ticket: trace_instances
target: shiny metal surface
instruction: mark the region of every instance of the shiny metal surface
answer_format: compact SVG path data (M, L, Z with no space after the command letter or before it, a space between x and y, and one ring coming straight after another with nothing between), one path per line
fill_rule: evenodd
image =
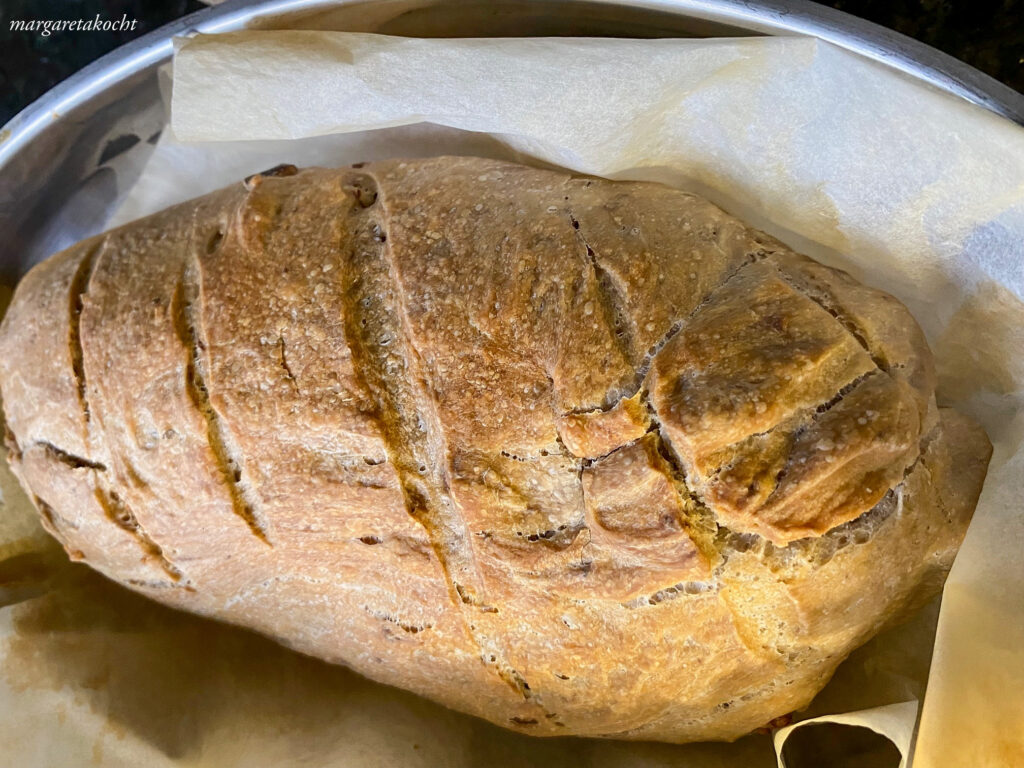
M431 37L575 35L579 36L682 37L800 34L813 35L907 73L913 77L1024 124L1024 96L950 56L891 31L834 10L800 0L757 2L730 0L233 0L182 18L117 49L69 78L20 113L0 133L0 281L11 283L33 263L82 238L102 230L120 195L130 184L166 122L157 82L157 68L172 57L172 37L196 32L215 33L250 27L318 27Z

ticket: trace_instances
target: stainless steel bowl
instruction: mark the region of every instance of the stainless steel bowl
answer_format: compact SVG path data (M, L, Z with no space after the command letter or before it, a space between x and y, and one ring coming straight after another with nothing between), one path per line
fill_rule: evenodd
M82 238L101 231L122 194L129 187L166 121L157 83L157 68L172 57L172 37L197 32L223 32L249 27L334 28L424 37L565 35L635 37L689 37L808 34L883 63L1024 125L1024 96L952 57L891 31L834 10L800 0L756 2L737 0L231 0L223 4L182 18L115 50L66 80L16 116L0 133L0 280L10 285L32 264Z

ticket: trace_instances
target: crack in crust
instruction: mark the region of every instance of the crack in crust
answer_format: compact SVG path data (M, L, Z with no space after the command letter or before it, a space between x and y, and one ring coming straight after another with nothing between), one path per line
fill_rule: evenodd
M744 439L767 435L779 430L794 429L794 437L798 437L816 422L821 415L830 411L865 381L875 375L892 375L889 364L868 343L866 333L824 296L806 288L781 264L775 264L774 273L796 293L808 299L823 310L865 351L875 367L844 384L831 398L763 432L750 434ZM701 516L710 520L717 532L728 531L719 521L714 509L701 498L700 494L690 487L686 474L684 463L674 449L670 438L661 425L659 415L644 390L644 401L649 411L652 427L656 428L667 460L676 471L678 484L689 491L689 495L702 511ZM710 302L722 287L749 265L766 259L772 255L772 250L763 248L750 253L747 260L729 273L684 319L674 322L667 337L655 354L645 358L646 369L641 387L647 386L646 377L657 356L670 339L686 328L689 321ZM792 466L791 456L776 475L774 487L764 504L775 498L781 482ZM730 461L711 472L709 477L715 477L732 466L734 462ZM924 434L918 439L918 457L920 454ZM894 483L888 490L898 487L899 483Z
M167 558L163 550L141 525L132 511L111 486L111 481L104 463L73 454L47 441L38 441L50 458L74 470L86 469L95 473L95 496L109 521L130 534L148 558L155 559L173 582L183 582L183 572ZM86 444L91 446L96 437L89 403L84 350L81 329L81 317L90 284L108 244L108 239L104 237L90 248L79 263L69 287L68 310L68 340L73 374L75 379L79 403L83 415ZM46 521L54 528L57 515L50 505L39 500L38 505Z
M714 580L706 580L704 581L690 581L680 582L670 586L659 589L649 595L638 597L631 601L622 604L624 608L634 609L657 605L684 595L693 595L719 591L722 585Z
M612 330L613 340L626 360L636 367L635 330L633 321L627 309L627 302L620 287L611 273L600 264L595 251L581 229L579 221L571 212L568 219L576 233L576 237L585 248L586 262L594 274L602 308L607 326ZM603 409L614 407L614 403L605 402ZM622 397L615 397L616 401Z
M718 534L723 529L712 509L705 502L698 492L690 486L683 463L668 439L646 389L641 389L641 397L650 417L651 431L657 436L656 446L659 454L666 464L670 471L669 479L683 498L691 502L684 508L681 523L699 551L712 563L717 562L721 559L721 548L716 544Z
M279 363L289 381L295 390L298 391L298 384L295 376L288 362L285 340L283 336L278 336L278 343Z
M695 307L683 318L675 321L657 349L645 359L645 367L639 390L644 404L648 411L651 425L650 430L658 434L658 449L672 471L674 483L694 504L686 510L685 522L694 542L702 552L716 560L724 560L723 537L735 534L720 522L714 510L688 482L685 464L675 450L661 423L659 415L650 399L646 386L646 379L656 357L672 338L684 329L692 318L713 299L716 293L748 266L766 258L770 254L762 250L751 254L749 258L733 270ZM883 369L861 336L853 333L837 314L819 302L816 302L839 322L871 356L877 368L856 377L845 385L831 398L815 407L810 416L810 420L797 428L798 433L808 428L818 417L832 409L867 379ZM776 477L776 490L790 466L788 460ZM761 434L767 434L778 429L791 427L791 423L784 422ZM712 475L716 475L730 467L730 463L717 468ZM778 269L787 283L792 286L791 281ZM794 286L803 295L807 295Z
M714 512L695 489L689 484L684 463L672 445L649 394L646 381L657 357L673 338L680 333L702 308L712 301L714 295L747 267L767 257L768 252L762 249L750 254L746 260L732 270L694 307L684 317L676 319L657 344L650 349L637 368L637 382L634 390L625 397L632 397L639 393L650 422L649 431L657 434L657 449L672 472L671 479L683 496L691 501L684 514L683 523L698 549L713 561L721 558L720 548L715 544L718 532L722 528Z
M87 291L98 261L98 256L107 242L105 236L90 248L80 262L72 279L69 291L69 325L68 338L73 374L75 379L79 403L83 413L87 431L91 418L91 414L88 402L86 377L84 367L84 354L81 337L81 316Z
M345 315L346 332L358 373L375 397L389 456L399 475L409 514L426 528L450 583L450 590L459 593L460 577L472 577L471 564L465 561L464 539L448 493L450 483L443 470L431 458L443 454L444 441L428 388L421 376L419 356L413 347L385 239L375 233L386 231L377 218L377 185L368 177L358 177L344 187L358 202L351 214L354 252L343 285L348 305Z
M659 341L647 351L637 368L635 385L631 392L625 396L630 397L634 395L645 385L646 379L657 357L661 352L686 326L693 317L710 302L716 292L726 285L745 268L764 258L765 254L761 253L751 254L749 258L732 270L694 307L685 316L674 321Z
M195 589L190 586L182 584L172 581L168 582L155 580L133 579L124 580L126 584L140 588L152 590L179 589L183 589L194 593Z
M205 379L203 355L206 345L200 334L195 307L200 298L196 264L187 264L172 299L171 312L177 334L187 354L185 377L186 390L191 401L204 418L207 428L207 440L229 493L234 513L245 521L253 535L268 545L272 546L265 517L262 513L258 500L244 482L244 470L239 451L233 448L233 441L226 427L212 405Z
M417 634L432 628L433 624L429 622L422 622L418 623L405 620L400 617L385 611L375 609L363 604L362 609L375 618L395 625L407 633L412 634Z
M785 572L806 563L821 566L833 558L841 549L869 542L876 530L892 517L898 517L903 512L903 491L905 479L917 468L920 459L905 470L903 480L888 491L879 502L856 518L833 528L820 536L813 536L793 541L783 546L774 544L766 538L754 532L736 532L726 527L720 527L716 542L724 559L714 573L720 573L731 554L753 552L774 572Z
M681 492L688 494L694 505L684 511L683 523L697 547L715 564L710 578L700 581L689 581L667 586L623 604L628 609L640 609L685 596L721 590L720 577L732 553L753 552L774 573L779 573L781 578L789 571L806 563L821 567L847 547L860 545L870 541L877 530L891 518L897 518L902 514L904 486L907 479L922 462L923 453L904 470L901 480L889 490L880 501L857 517L834 527L821 535L796 540L781 546L754 532L738 532L718 522L712 510L686 482L685 472L670 445L662 439L659 432L658 450L673 472L672 479ZM845 396L869 377L881 373L877 370L861 375L842 388L841 393ZM817 415L838 403L843 398L839 395L816 409ZM934 430L922 438L922 446L934 437ZM657 428L656 416L652 413L652 427Z
M849 318L828 302L821 296L802 287L781 265L776 271L782 280L797 293L813 302L834 318L839 325L860 345L879 369L886 373L890 372L890 365L870 347L862 330Z
M685 523L695 542L705 554L713 554L718 563L714 573L715 579L731 553L755 549L765 561L778 567L795 560L801 552L820 565L825 563L839 550L851 543L858 544L867 541L872 530L902 508L902 491L905 480L921 462L921 454L904 470L901 480L888 490L883 499L854 519L836 526L819 536L796 540L784 546L777 545L755 532L737 532L719 521L713 510L689 484L681 461L663 435L655 412L644 391L645 402L651 413L652 429L658 430L658 449L673 471L673 480L679 489L688 494L695 506L686 511ZM806 429L819 416L834 407L870 377L884 374L878 369L862 374L843 386L836 395L813 410L810 422L798 429ZM645 603L645 599L637 599L626 607L641 607L661 600ZM932 437L931 432L920 439L924 446ZM788 461L777 479L778 484L789 465ZM729 469L729 464L719 467L716 473ZM784 424L772 429L784 428Z
M829 400L817 406L811 414L809 419L796 428L793 432L793 440L797 439L817 422L820 416L828 412L837 405L848 395L855 390L869 378L878 374L879 370L873 370L860 375L846 384ZM776 475L774 487L763 503L768 504L775 500L783 481L793 465L793 459L791 454ZM733 461L715 470L716 475L732 467ZM763 434L768 434L783 426L779 425Z
M157 544L141 525L133 512L125 501L114 491L106 489L97 489L95 493L96 498L107 517L110 521L133 536L148 557L155 559L166 574L170 577L173 582L181 582L183 578L182 571L167 558L161 546Z
M657 357L676 335L686 328L687 323L712 300L714 294L728 283L745 268L767 257L768 253L763 250L750 254L749 258L732 270L694 307L683 317L674 320L662 337L652 346L634 366L635 376L633 385L626 391L617 395L614 399L597 408L570 409L566 414L582 414L610 411L622 401L635 396L645 386L647 377ZM588 244L588 254L594 255Z
M658 355L701 309L712 301L716 293L749 266L768 257L771 252L763 248L749 254L748 258L729 272L684 316L674 320L662 338L646 352L639 362L635 363L635 381L631 388L598 408L576 409L568 413L607 412L624 400L639 395L651 422L645 434L653 433L657 435L658 452L663 457L671 472L670 480L690 503L684 512L682 523L700 551L713 562L721 561L720 547L716 544L721 527L714 512L688 482L684 463L674 449L661 423L660 418L649 397L647 378ZM595 269L599 268L595 253L581 232L578 220L570 215L570 221L587 250L588 259ZM615 447L601 456L581 462L580 472L595 461L608 456L636 442L642 436ZM622 296L616 291L612 299L616 312L622 312ZM629 359L636 360L631 351Z
M353 251L343 282L346 296L345 331L358 374L377 399L378 412L390 459L397 470L409 515L423 526L441 566L450 597L485 665L525 699L540 704L525 678L507 662L501 649L474 624L472 613L497 614L500 609L486 603L479 586L481 581L465 524L450 493L451 484L447 467L436 460L447 455L447 444L434 399L424 373L420 354L414 343L387 236L389 213L372 175L354 175L343 186L358 203L351 211L351 239Z
M103 463L90 460L76 455L66 451L51 443L46 441L38 441L32 444L41 446L51 458L64 464L73 469L80 469L84 468L102 471L106 471L107 467Z

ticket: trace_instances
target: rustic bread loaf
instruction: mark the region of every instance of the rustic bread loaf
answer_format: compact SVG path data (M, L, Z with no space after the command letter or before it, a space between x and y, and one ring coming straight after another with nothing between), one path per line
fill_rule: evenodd
M968 525L991 451L983 431L961 415L935 406L932 359L920 330L901 303L789 250L697 197L648 183L614 183L472 158L439 158L300 172L285 167L78 244L39 265L23 279L0 332L0 382L9 428L9 461L70 556L161 602L256 629L298 649L526 733L678 741L735 738L807 703L846 655L890 620L938 590Z

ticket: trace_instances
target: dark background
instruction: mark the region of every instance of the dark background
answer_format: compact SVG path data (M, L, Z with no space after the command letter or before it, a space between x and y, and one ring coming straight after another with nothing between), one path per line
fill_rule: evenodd
M175 18L204 7L198 0L0 0L0 125L60 81L108 51ZM825 4L875 22L922 41L970 64L1024 93L1024 0L840 0ZM123 14L138 21L135 31L113 32L53 32L48 38L33 32L10 32L10 19L89 19L99 13L102 19L120 19Z

